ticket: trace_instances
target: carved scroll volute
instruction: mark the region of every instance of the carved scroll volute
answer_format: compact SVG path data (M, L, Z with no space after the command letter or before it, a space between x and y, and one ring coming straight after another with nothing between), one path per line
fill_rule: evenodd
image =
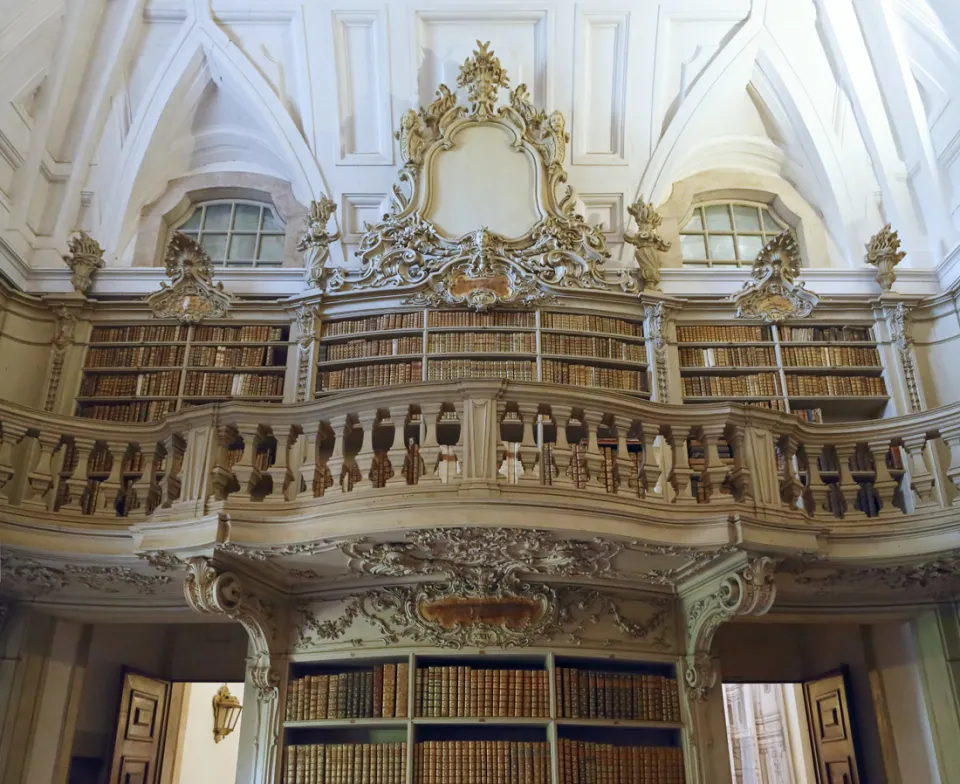
M767 613L774 603L776 592L774 577L775 561L765 556L750 560L682 599L683 613L686 626L687 650L684 675L690 700L703 701L716 682L717 672L711 651L714 635L721 624L739 616L761 616Z
M271 701L277 699L280 674L271 661L271 652L276 640L276 630L273 607L245 589L241 579L231 571L219 571L210 559L205 557L195 557L187 560L187 574L184 585L185 598L190 607L197 612L224 616L241 624L249 636L252 651L248 663L251 679L261 701Z

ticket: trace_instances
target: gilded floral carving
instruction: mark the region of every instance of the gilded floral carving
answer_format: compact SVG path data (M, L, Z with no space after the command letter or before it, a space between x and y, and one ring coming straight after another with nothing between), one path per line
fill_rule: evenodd
M81 230L68 241L68 254L63 257L72 274L71 281L75 290L82 294L86 294L92 283L93 274L104 267L104 250L97 241Z
M866 246L865 262L877 269L876 280L884 293L890 292L896 277L894 269L907 254L901 250L901 243L897 232L891 229L891 225L887 224L876 234L872 237Z
M737 305L737 318L761 319L769 323L778 323L791 318L807 318L819 301L819 296L805 289L804 284L797 280L801 269L800 253L795 238L788 229L766 243L754 263L751 280L746 283L741 291L732 296L732 300Z
M180 232L175 232L168 245L165 257L166 272L171 279L171 284L163 283L160 290L149 296L146 301L157 318L174 318L186 323L196 323L206 318L223 318L227 316L233 298L223 290L223 284L213 280L213 265L211 259L195 240Z

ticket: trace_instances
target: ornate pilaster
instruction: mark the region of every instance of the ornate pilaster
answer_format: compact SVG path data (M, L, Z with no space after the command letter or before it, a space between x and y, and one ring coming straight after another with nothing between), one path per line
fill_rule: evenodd
M865 262L877 269L876 280L884 293L889 293L896 278L894 269L907 254L900 249L900 240L896 231L892 231L890 224L886 224L878 233L874 235L866 246Z
M276 640L276 628L273 605L263 601L245 588L240 578L231 571L219 571L208 557L192 557L187 562L187 574L184 585L185 598L192 609L198 612L224 616L241 624L250 638L252 653L248 661L251 678L261 701L275 701L278 695L279 673L271 660L271 652Z
M662 301L644 306L644 314L646 322L646 331L649 338L649 344L652 354L657 390L657 402L665 403L669 401L669 384L668 380L669 370L667 336L671 323L669 308Z
M897 350L907 390L910 412L915 412L923 410L923 403L921 397L918 378L913 353L913 341L910 331L911 326L910 321L911 308L906 307L903 302L898 302L895 309L886 310L886 315L893 345Z
M295 312L297 331L298 358L297 375L296 402L304 402L309 399L311 370L313 366L313 349L316 338L316 310L314 305L300 305Z
M634 246L634 254L639 270L639 274L644 290L659 290L661 261L661 254L669 250L671 244L665 241L658 232L662 219L652 204L639 199L633 204L627 207L627 211L637 224L637 232L624 234L624 241Z
M329 256L329 245L341 238L339 231L328 233L326 228L337 207L336 203L322 194L319 201L312 201L309 212L304 218L304 231L298 240L297 251L304 253L304 273L307 283L314 288L322 287L325 277L325 264Z
M74 288L78 293L85 295L91 286L93 274L104 267L104 249L92 238L85 231L81 230L68 241L68 254L63 257L72 274L71 281Z
M698 702L703 701L716 681L717 673L711 650L713 638L720 625L738 616L760 616L767 613L775 600L774 561L767 557L759 557L747 561L734 569L697 588L681 599L686 627L686 651L684 675L690 698Z
M46 396L44 406L44 411L53 411L62 376L63 366L68 347L73 344L77 325L77 317L72 311L62 304L55 309L55 325L51 351L51 364Z

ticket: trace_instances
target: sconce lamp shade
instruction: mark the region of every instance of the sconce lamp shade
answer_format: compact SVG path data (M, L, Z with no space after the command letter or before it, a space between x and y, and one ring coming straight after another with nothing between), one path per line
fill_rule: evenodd
M242 710L242 706L238 698L230 693L225 683L218 691L213 700L214 726L214 739L217 744L235 729Z

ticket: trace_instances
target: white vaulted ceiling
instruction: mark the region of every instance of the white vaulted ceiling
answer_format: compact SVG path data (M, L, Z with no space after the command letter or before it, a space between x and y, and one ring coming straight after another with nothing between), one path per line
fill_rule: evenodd
M439 82L454 86L459 66L478 40L489 40L515 85L526 82L536 105L565 114L572 137L565 165L591 220L602 221L614 240L624 229L626 205L639 196L661 203L680 179L715 170L754 172L781 179L821 215L842 267L860 264L863 242L886 220L898 226L914 266L937 266L957 245L960 214L960 16L955 0L661 0L429 1L105 0L0 0L0 263L57 267L70 232L84 227L106 248L108 265L130 265L140 210L163 194L170 180L201 172L253 172L288 181L301 204L326 193L336 200L341 231L355 239L365 220L376 220L395 180L398 152L393 134L401 112L430 100Z

